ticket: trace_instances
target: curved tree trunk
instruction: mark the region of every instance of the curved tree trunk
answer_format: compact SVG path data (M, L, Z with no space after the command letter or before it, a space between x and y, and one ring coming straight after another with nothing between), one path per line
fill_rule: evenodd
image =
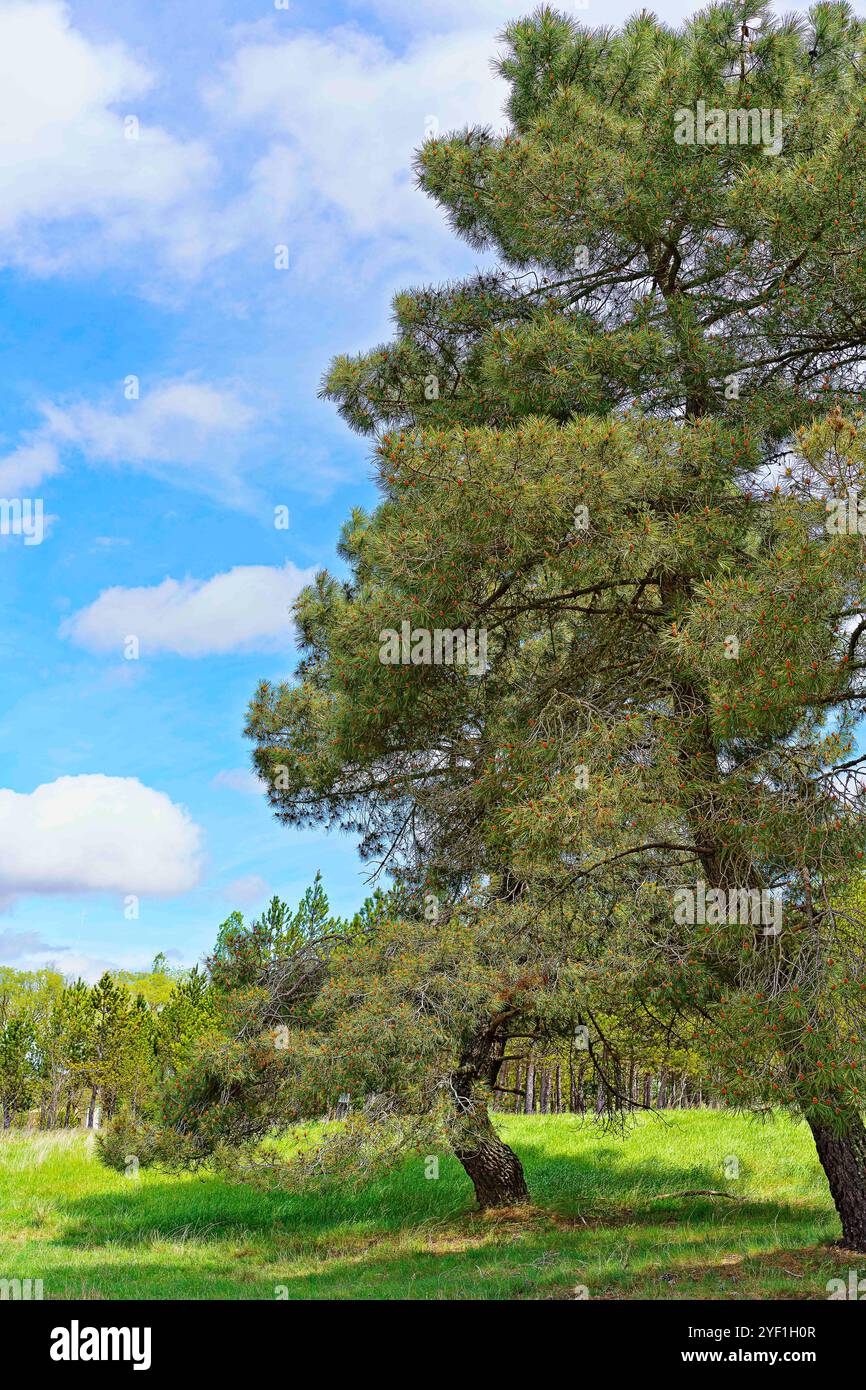
M504 1014L481 1022L473 1034L465 1039L459 1067L451 1077L457 1108L457 1128L454 1152L471 1179L480 1208L513 1206L527 1201L529 1197L522 1166L518 1157L498 1136L489 1117L487 1097L495 1091L502 1063Z
M866 1130L859 1115L852 1120L848 1133L842 1136L836 1135L826 1128L810 1121L809 1123L821 1164L827 1177L831 1193L842 1224L843 1240L846 1247L855 1251L866 1252Z
M480 1115L476 1142L471 1148L460 1148L454 1151L473 1184L479 1207L483 1209L517 1205L528 1202L529 1194L521 1162L512 1149L501 1140L494 1130L484 1106L483 1119Z

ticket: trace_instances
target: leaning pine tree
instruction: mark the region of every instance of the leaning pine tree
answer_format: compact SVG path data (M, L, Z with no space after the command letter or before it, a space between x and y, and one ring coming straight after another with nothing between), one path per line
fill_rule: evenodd
M805 22L731 2L711 7L676 32L643 13L617 34L587 30L547 9L507 29L499 69L511 85L507 134L475 129L425 144L416 162L420 186L446 209L457 232L495 257L496 267L463 283L398 295L391 344L335 363L324 387L352 427L374 435L382 501L372 518L356 513L342 535L348 582L322 575L297 604L305 651L296 686L260 686L247 725L277 813L291 824L322 820L363 831L365 848L411 875L457 886L480 876L492 891L602 920L612 903L633 907L629 959L610 963L637 998L674 1004L694 1020L695 1038L734 1106L787 1107L810 1126L850 1247L866 1250L866 950L855 882L864 846L863 778L854 736L866 694L864 559L857 494L866 473L866 425L860 412L866 323L864 27L845 4L818 4Z

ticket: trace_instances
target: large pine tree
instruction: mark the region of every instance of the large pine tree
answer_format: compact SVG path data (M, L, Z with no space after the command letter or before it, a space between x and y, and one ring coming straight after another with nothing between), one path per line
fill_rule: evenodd
M789 1106L810 1124L850 1246L866 1250L866 1172L863 921L845 890L863 853L863 786L853 734L862 709L866 599L856 494L866 472L866 429L859 413L866 328L863 25L844 4L819 4L802 23L744 3L721 3L674 32L644 12L617 34L588 30L546 9L506 30L499 67L511 86L507 135L476 129L425 144L416 162L420 185L496 266L463 283L398 295L392 343L334 364L324 388L354 428L373 434L383 501L372 518L356 512L342 535L349 582L323 575L297 604L304 656L295 686L260 686L247 725L277 814L294 825L320 819L361 831L365 850L419 881L427 874L454 891L478 877L509 902L528 894L600 919L613 902L634 904L634 963L628 986L651 999L664 986L699 1021L698 1044L728 1069L731 1104ZM407 629L484 632L489 667L429 663L420 637L414 662L382 663L383 633ZM677 910L685 890L712 909L696 922ZM828 509L853 495L840 520L828 527Z

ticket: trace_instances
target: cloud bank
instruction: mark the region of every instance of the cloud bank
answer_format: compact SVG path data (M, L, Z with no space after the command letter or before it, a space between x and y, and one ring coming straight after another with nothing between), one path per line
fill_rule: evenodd
M88 774L62 777L24 794L0 788L0 900L7 904L21 895L106 892L169 897L192 889L199 881L202 833L185 808L173 803L167 795L144 785L137 779Z

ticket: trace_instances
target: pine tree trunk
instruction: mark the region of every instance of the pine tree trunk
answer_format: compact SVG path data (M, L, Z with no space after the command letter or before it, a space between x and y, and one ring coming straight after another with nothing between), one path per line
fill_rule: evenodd
M608 1047L605 1042L602 1049L602 1064L599 1072L598 1079L596 1103L596 1113L599 1115L603 1114L607 1108L607 1097L606 1068L608 1061Z
M844 1244L850 1249L866 1252L866 1131L860 1113L848 1117L847 1132L840 1136L806 1117L816 1145L816 1150L823 1169L842 1224ZM714 886L728 886L712 861L702 856L707 881ZM796 1047L787 1052L793 1067L799 1071L800 1059Z
M550 1069L546 1067L542 1069L541 1080L539 1109L542 1114L547 1114L549 1110L550 1082Z
M534 1113L535 1090L534 1092L535 1080L535 1069L533 1061L529 1059L527 1066L524 1106L524 1113L529 1114Z
M495 1028L483 1025L466 1040L459 1067L451 1079L458 1113L454 1152L473 1184L479 1207L483 1209L518 1205L527 1201L529 1197L522 1166L518 1157L499 1137L491 1122L488 1110L488 1096L495 1091L501 1067L501 1049ZM527 1093L531 1083L527 1077Z
M845 1247L854 1251L866 1252L866 1129L859 1115L851 1119L849 1132L841 1137L817 1123L809 1122L819 1159L825 1172L833 1199L842 1224L842 1237Z
M842 1224L844 1242L851 1249L866 1252L866 1133L861 1116L857 1114L850 1117L847 1133L840 1137L806 1117ZM724 857L719 846L713 845L702 850L700 856L707 883L714 888L741 887L730 865L724 868ZM709 732L710 725L708 712L703 753L706 767L715 765L716 749ZM761 880L748 872L741 876L749 888L764 888ZM682 689L686 699L693 700L698 692L686 684ZM794 1067L799 1071L800 1059L794 1047L789 1054ZM694 808L695 814L690 818L694 827L701 824L700 808Z
M477 1139L472 1147L456 1150L456 1155L473 1184L479 1208L486 1209L519 1205L529 1200L529 1194L520 1160L510 1147L503 1142L496 1133L485 1111L483 1119L479 1125Z

